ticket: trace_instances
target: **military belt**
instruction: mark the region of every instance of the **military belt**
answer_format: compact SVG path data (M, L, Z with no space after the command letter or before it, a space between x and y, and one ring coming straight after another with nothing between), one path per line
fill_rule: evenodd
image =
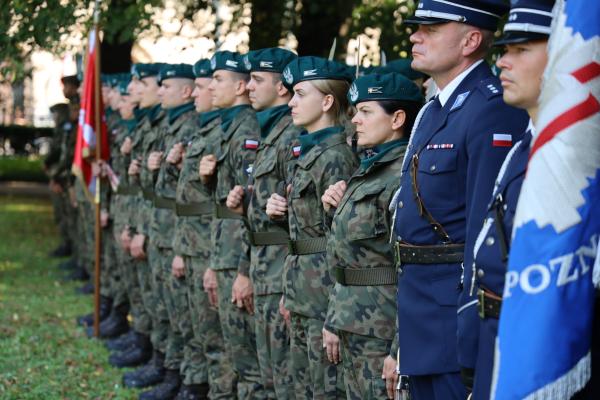
M240 215L235 213L225 206L220 204L216 204L214 210L214 214L215 218L222 219L242 219L244 218Z
M284 245L288 244L289 238L287 232L279 231L267 231L265 232L250 232L250 238L252 246L261 246L280 245Z
M151 190L142 189L142 193L145 200L154 201L155 193Z
M335 273L336 281L342 285L347 286L368 286L395 285L397 282L397 273L394 266L379 266L377 267L358 269L354 269L335 267Z
M490 291L480 288L477 293L478 297L478 310L479 316L483 319L487 317L499 319L502 303L502 298L494 293Z
M447 264L462 263L464 258L464 244L456 244L434 245L418 246L412 245L402 242L396 242L395 247L396 265L411 264Z
M131 186L119 185L117 189L116 194L121 195L137 195L140 191L139 187L133 186Z
M289 240L288 243L289 254L294 255L302 255L326 252L327 238L324 236L314 238L298 240Z
M175 200L159 196L154 196L154 198L153 203L155 208L162 209L168 209L175 210Z
M201 203L195 203L185 204L175 203L175 209L177 216L197 216L210 214L214 214L214 203L210 202L205 202Z

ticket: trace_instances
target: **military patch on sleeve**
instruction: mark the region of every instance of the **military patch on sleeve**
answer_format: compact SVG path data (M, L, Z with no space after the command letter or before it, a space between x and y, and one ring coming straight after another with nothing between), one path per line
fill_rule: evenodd
M512 141L512 135L510 134L502 134L496 133L494 134L493 135L493 139L492 143L493 147L512 147L513 142Z
M257 149L259 145L259 141L251 139L246 139L244 143L244 149L252 150L256 150Z
M292 149L293 154L296 158L300 156L301 152L301 147L300 145L298 146L294 146Z

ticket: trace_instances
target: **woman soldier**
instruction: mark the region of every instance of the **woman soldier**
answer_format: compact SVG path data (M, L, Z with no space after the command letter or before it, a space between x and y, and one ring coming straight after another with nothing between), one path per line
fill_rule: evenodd
M381 376L381 369L385 358L389 355L396 330L396 283L397 279L392 246L389 242L391 217L388 206L398 186L403 158L412 126L423 101L419 88L410 80L398 73L367 75L356 79L347 96L357 110L352 122L356 125L357 143L364 150L360 165L348 182L341 180L330 186L321 198L325 211L336 209L327 243L327 264L335 269L336 284L329 298L328 310L323 334L328 360L333 363L342 363L348 399L386 399L386 385Z
M290 237L289 252L284 265L284 287L285 309L290 312L291 372L297 399L331 399L345 397L343 381L336 366L327 362L322 341L322 330L326 315L329 295L334 283L333 271L326 261L326 237L333 215L333 210L325 211L321 205L321 197L329 186L339 181L348 179L357 166L357 160L346 140L347 134L343 127L348 111L348 102L346 96L352 77L346 67L336 62L314 57L301 57L289 64L283 72L284 83L295 92L290 104L294 124L307 130L299 139L301 148L290 149L299 156L291 174L291 184L280 193L273 194L267 204L266 212L272 218L281 218L288 214Z

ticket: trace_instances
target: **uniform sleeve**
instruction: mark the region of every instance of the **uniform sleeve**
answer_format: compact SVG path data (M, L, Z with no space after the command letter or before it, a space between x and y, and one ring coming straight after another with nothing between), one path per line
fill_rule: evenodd
M500 95L487 102L485 107L479 112L485 118L475 118L467 137L467 149L468 159L466 193L466 212L467 224L464 260L464 275L462 291L459 297L458 310L458 335L459 363L462 367L474 368L477 353L479 326L479 318L476 305L476 297L477 287L472 287L473 247L478 233L482 226L486 213L486 209L492 193L494 182L503 161L511 147L493 141L499 134L512 136L512 143L516 143L522 136L526 129L528 118L525 112L505 105Z
M321 179L317 180L317 188L319 201L324 192L332 185L341 180L348 182L348 181L356 169L358 164L356 156L348 148L348 151L340 151L329 156L326 154L324 155L325 163L322 170ZM326 231L329 231L335 212L335 208L332 208L327 212L321 207L324 217Z

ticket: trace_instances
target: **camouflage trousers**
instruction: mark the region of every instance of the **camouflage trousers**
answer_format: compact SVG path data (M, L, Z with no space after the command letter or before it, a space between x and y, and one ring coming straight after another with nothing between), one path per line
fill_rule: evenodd
M323 347L322 332L324 322L319 319L311 318L292 312L291 317L290 368L294 383L295 395L297 399L346 399L342 366L332 364L327 360L326 353Z
M188 285L188 298L190 310L190 318L193 330L193 337L186 345L184 349L184 359L181 369L181 373L184 378L184 384L190 385L195 384L208 383L210 388L208 397L212 400L219 399L230 399L235 398L234 375L231 363L231 356L225 349L218 313L215 309L210 307L207 295L204 291L203 282L203 275L206 270L209 259L207 255L203 257L184 257L184 263L186 267L186 281Z
M172 252L168 249L159 249L150 236L146 251L149 269L150 286L151 290L150 293L145 293L146 298L149 298L150 306L149 312L152 320L152 329L151 340L154 348L164 354L166 354L169 340L170 326L169 316L165 299L168 290L167 286L170 280L170 266L168 276L166 272L167 265L170 265L172 258ZM140 278L140 286L144 287L144 281ZM143 273L141 278L147 278Z
M237 275L237 270L216 270L218 290L218 312L226 348L231 353L233 369L236 375L237 385L237 396L238 400L253 399L265 399L266 395L262 382L260 370L257 357L255 333L255 317L239 309L231 301L232 286Z
M388 340L354 334L349 332L342 331L339 333L340 341L340 349L346 387L347 399L352 400L364 400L385 399L387 395L386 392L385 382L381 377L384 359L388 356L392 342Z
M94 219L95 221L93 206L89 201L80 201L77 206L77 228L78 264L86 270L90 276L93 276L94 266Z
M69 231L70 228L69 223L69 208L71 208L70 200L68 195L66 192L60 193L55 193L51 192L51 198L53 206L54 215L54 219L57 226L63 243L72 243L71 241L72 235Z
M289 370L290 342L288 331L283 318L279 312L279 304L282 294L254 295L256 346L262 381L269 399L276 399L285 400L294 398L292 383L292 377Z
M119 269L119 265L116 254L116 243L113 236L112 227L108 228L103 228L101 231L101 260L100 273L101 277L100 286L100 294L107 297L116 298L123 297L124 294L125 301L127 301L127 297L121 286L121 272ZM94 230L94 247L92 251L94 252L94 266L95 264L95 227Z
M113 235L115 242L114 252L118 266L118 271L120 275L120 281L114 293L113 302L116 305L123 304L124 301L128 301L130 305L130 311L133 321L133 327L136 332L146 335L150 335L152 324L151 317L144 304L140 284L138 278L138 263L126 252L118 245L121 233L119 227L114 227L113 231Z

